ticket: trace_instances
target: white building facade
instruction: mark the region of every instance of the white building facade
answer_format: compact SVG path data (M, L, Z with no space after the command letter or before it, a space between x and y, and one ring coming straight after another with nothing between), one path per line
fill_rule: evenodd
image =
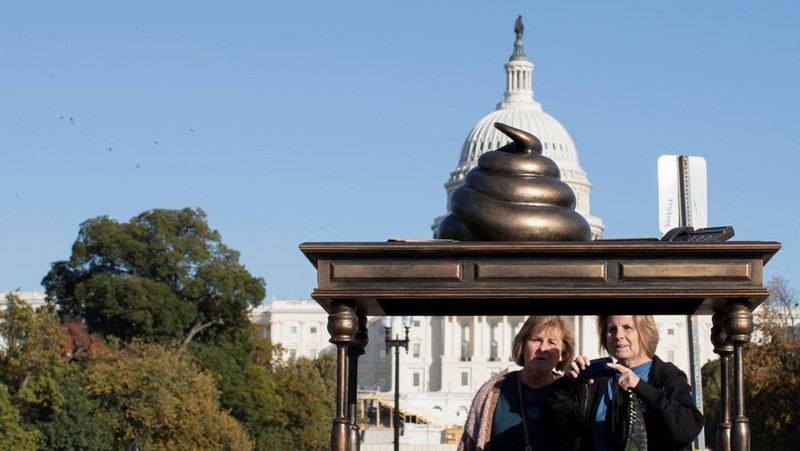
M327 330L327 315L314 301L284 300L274 300L268 304L261 305L250 312L250 319L259 326L259 335L263 338L269 338L274 344L281 344L284 350L283 356L285 360L301 357L315 359L322 350L330 346L328 342L329 336Z
M7 295L12 294L18 296L20 299L25 301L35 309L44 306L46 303L46 297L45 293L36 291L18 291L14 292L0 292L0 311L5 310L7 302Z

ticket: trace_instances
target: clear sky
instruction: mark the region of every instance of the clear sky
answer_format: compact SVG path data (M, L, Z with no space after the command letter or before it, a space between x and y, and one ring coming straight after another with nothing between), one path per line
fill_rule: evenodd
M307 241L383 241L390 237L429 238L431 222L446 211L445 181L458 162L461 146L472 126L501 101L505 85L504 65L513 51L513 23L519 13L525 21L525 51L535 65L533 80L536 100L569 130L592 185L591 211L606 223L606 238L659 237L656 167L662 153L704 156L708 165L709 225L733 225L737 240L779 241L785 246L767 266L767 276L781 275L800 287L800 203L797 186L800 163L800 2L794 1L537 1L433 1L381 2L360 1L168 2L158 1L6 2L0 6L0 272L0 291L37 290L52 261L68 259L81 222L104 214L123 222L148 209L199 207L252 274L265 278L269 298L308 298L316 283L314 269L297 247Z

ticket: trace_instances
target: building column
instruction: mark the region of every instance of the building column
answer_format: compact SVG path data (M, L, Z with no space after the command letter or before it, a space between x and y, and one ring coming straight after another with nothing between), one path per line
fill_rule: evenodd
M443 354L442 357L442 361L447 361L452 357L452 353L451 344L453 340L451 325L452 320L452 316L443 316L442 325L442 350Z
M453 321L451 325L453 331L453 335L454 339L451 344L451 348L455 357L457 362L460 358L461 352L461 344L462 338L460 325L458 316L453 316Z
M282 326L282 322L276 321L274 323L270 325L270 335L268 338L274 343L280 342L279 341L278 337L282 336L282 332L281 328Z
M488 326L486 322L488 318L485 316L474 316L475 331L474 334L475 335L474 358L475 361L483 361L487 360L488 355L486 351L489 341Z
M508 316L504 315L501 322L499 334L497 338L498 344L498 357L503 363L510 357L512 353L513 343L508 341L506 337L510 336L509 329Z

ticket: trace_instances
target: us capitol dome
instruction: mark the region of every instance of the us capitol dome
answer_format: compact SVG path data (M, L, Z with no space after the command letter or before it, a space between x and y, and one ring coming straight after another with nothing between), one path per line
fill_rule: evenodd
M497 104L496 110L482 118L472 129L463 145L458 166L451 174L449 179L445 184L448 199L457 188L462 185L466 174L477 165L478 158L485 152L497 149L510 142L509 138L494 127L496 121L530 132L540 139L543 145L543 154L556 162L561 172L561 179L571 187L576 197L576 210L590 223L592 239L599 239L604 229L603 221L590 213L590 194L592 186L580 165L575 145L565 128L554 118L543 110L541 104L534 100L532 84L534 65L525 54L522 40L524 26L520 15L516 21L514 30L516 35L513 52L505 67L506 75L506 88L503 101ZM432 228L435 232L445 215L435 218Z

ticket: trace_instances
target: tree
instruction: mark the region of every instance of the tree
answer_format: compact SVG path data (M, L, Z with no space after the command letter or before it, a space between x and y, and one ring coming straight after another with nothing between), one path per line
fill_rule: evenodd
M88 365L89 393L94 399L98 400L109 416L115 435L115 449L124 449L134 442L146 450L200 449L251 450L252 444L239 423L220 407L213 377L191 362L190 357L174 348L165 348L159 345L133 341L114 355L110 360L97 360Z
M16 408L12 405L7 387L0 383L0 432L0 449L5 450L34 451L37 449L38 432L34 430L26 430L22 425Z
M250 349L241 343L216 344L196 343L192 344L192 356L205 368L217 374L222 404L230 409L230 413L245 426L258 449L290 449L319 450L328 449L330 436L330 422L335 412L335 397L336 363L334 355L325 355L315 360L299 359L286 362L281 359L282 348L266 339L254 337Z
M797 306L796 295L788 286L785 278L775 277L767 284L771 296L754 313L754 325L753 342L745 348L743 369L745 402L750 426L752 449L794 449L800 432L800 365L800 336L796 319ZM719 419L719 406L720 368L718 359L707 363L702 368L704 401L706 417L706 443L715 443L716 429Z
M203 210L186 208L181 210L153 210L142 213L126 223L120 223L106 216L87 220L81 226L69 260L54 262L43 281L49 301L55 303L64 316L83 318L91 332L98 332L105 336L117 336L126 341L135 338L163 343L180 340L186 347L199 333L210 339L219 334L237 333L249 325L248 308L258 305L265 296L264 279L253 277L239 262L239 253L224 245L218 232L209 228Z
M755 344L747 348L745 354L746 405L753 435L752 449L792 449L797 447L797 437L800 437L800 343L795 315L797 304L795 293L789 288L785 279L778 277L773 277L768 284L770 298L754 313L755 331Z
M57 383L64 366L64 345L60 331L58 318L52 311L45 309L34 311L32 307L15 294L8 294L7 299L7 309L0 314L0 335L5 342L4 349L0 350L0 376L7 387L12 401L24 421L35 421L48 416L59 409L64 401Z
M703 401L703 412L705 419L704 433L706 445L713 448L716 443L717 429L721 419L720 412L721 405L720 388L720 359L715 359L708 362L702 366L701 370Z
M106 356L111 352L106 345L105 341L96 333L90 334L86 328L85 324L76 320L66 318L61 325L62 335L64 340L66 356L68 362L85 362L95 358L102 358Z
M69 345L75 341L68 338L81 328L73 324L70 332L59 324L57 315L49 308L35 309L12 293L7 298L7 307L0 322L0 334L6 345L0 356L3 383L1 396L12 407L21 425L32 430L37 440L36 448L52 450L110 450L112 445L110 430L96 404L88 399L84 390L83 370L78 364L71 364L74 347ZM98 337L85 336L86 346ZM1 449L22 449L22 445L0 448ZM20 443L27 443L25 438L15 434ZM6 433L4 424L0 429ZM94 342L95 349L100 346Z
M191 343L191 353L198 365L215 375L222 405L245 427L256 445L256 449L279 449L267 445L274 434L283 432L287 422L282 415L284 401L280 395L282 388L277 384L272 370L274 363L273 353L279 348L273 347L268 340L253 337L252 341L233 341L219 340L215 343Z
M306 358L289 361L286 365L276 368L275 373L276 384L281 388L280 395L283 400L282 416L286 422L283 430L272 435L269 449L289 449L322 450L327 448L330 438L330 421L335 413L335 404L334 388L335 374L324 374L323 371L335 368L335 359L331 354L312 361Z
M64 399L62 406L48 417L38 419L33 424L40 433L41 448L54 451L60 450L109 451L114 449L114 432L110 421L105 411L101 409L99 401L91 398L87 395L85 374L82 368L76 364L71 364L66 366L65 370L57 381L59 390Z

